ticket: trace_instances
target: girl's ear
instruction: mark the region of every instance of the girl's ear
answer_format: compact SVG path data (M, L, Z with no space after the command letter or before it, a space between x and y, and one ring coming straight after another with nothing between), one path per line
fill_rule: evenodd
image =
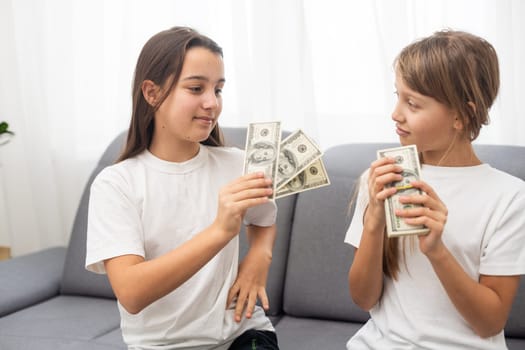
M456 131L461 131L463 128L463 123L459 117L456 117L453 125L454 129L458 130Z
M146 101L150 106L155 107L158 101L160 90L160 89L153 81L149 80L144 80L142 83L141 88L143 96Z
M471 108L474 113L476 112L476 105L471 101L470 101L467 103L470 108Z
M460 116L456 115L454 124L454 128L457 130L461 131L461 130L465 129L465 124L469 125L469 118L460 118L458 117ZM476 110L476 105L472 102L470 101L466 103L471 110L472 114L475 114Z

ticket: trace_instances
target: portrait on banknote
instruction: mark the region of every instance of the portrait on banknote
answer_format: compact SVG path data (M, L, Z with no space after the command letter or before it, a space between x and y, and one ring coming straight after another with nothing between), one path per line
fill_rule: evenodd
M303 171L297 175L293 178L288 183L284 185L284 189L285 188L292 191L298 191L305 187L304 186L306 182L306 175L305 171Z
M252 144L252 148L249 152L248 157L249 162L255 165L260 165L270 163L275 159L277 152L273 144L265 141L260 141Z
M288 178L295 174L297 170L297 160L295 155L289 150L283 149L280 154L278 166L278 171L280 175L284 178Z

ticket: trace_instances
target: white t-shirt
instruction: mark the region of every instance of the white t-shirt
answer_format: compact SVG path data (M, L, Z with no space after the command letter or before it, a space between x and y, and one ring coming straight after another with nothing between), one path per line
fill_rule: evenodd
M480 275L520 275L525 273L525 182L517 178L493 168L486 164L470 167L448 167L422 166L422 179L430 185L448 208L448 217L442 238L445 244L469 276L478 282ZM405 239L406 265L401 262L397 281L385 277L383 294L380 300L370 311L371 318L347 343L347 349L411 349L462 350L466 349L487 350L506 349L503 331L495 336L484 339L475 334L451 302L426 256L420 252L416 236L413 240ZM344 241L358 248L363 229L362 222L364 210L368 201L368 192L365 172L362 179L353 219Z
M227 147L210 147L201 145L199 153L192 159L182 163L164 161L145 151L137 156L105 168L96 178L91 187L88 222L86 269L99 273L105 273L103 261L110 258L127 254L139 255L149 260L159 257L180 245L210 225L215 219L218 203L218 194L221 187L243 174L244 151ZM259 306L250 320L245 318L239 324L234 321L234 308L226 309L227 293L237 277L239 245L236 235L213 259L181 286L169 294L153 303L137 314L130 314L119 304L123 337L130 349L227 349L234 339L248 329L274 330L272 324ZM272 202L248 210L244 219L245 223L261 226L270 226L276 222L276 205Z

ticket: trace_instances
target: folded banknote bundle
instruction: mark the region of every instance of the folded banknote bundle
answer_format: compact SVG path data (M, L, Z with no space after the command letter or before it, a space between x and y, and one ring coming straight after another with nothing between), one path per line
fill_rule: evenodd
M416 145L405 146L379 150L377 152L377 159L387 157L394 158L397 165L401 166L403 170L401 174L404 178L400 181L391 183L387 186L397 188L397 192L391 196L384 202L386 218L387 234L389 237L406 235L420 235L429 233L429 229L422 225L409 225L401 218L395 214L395 210L414 207L421 205L409 204L403 204L399 202L399 196L408 196L414 194L422 194L421 190L412 186L411 182L420 179L420 166L419 157Z

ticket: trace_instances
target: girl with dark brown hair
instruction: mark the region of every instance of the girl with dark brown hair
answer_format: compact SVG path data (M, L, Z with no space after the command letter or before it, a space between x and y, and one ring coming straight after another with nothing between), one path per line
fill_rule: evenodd
M255 305L258 298L264 308L269 308L265 288L276 231L275 227L276 207L267 197L271 194L270 181L261 172L243 176L244 151L223 146L218 120L222 107L222 91L225 81L222 49L212 40L190 28L176 27L154 35L144 46L138 59L133 86L133 108L126 146L117 163L103 170L93 182L90 195L86 266L91 271L107 274L118 301L123 338L130 349L250 349L254 348L278 349L274 328L261 307ZM247 226L250 248L242 263L238 265L239 244L238 235L243 219Z

